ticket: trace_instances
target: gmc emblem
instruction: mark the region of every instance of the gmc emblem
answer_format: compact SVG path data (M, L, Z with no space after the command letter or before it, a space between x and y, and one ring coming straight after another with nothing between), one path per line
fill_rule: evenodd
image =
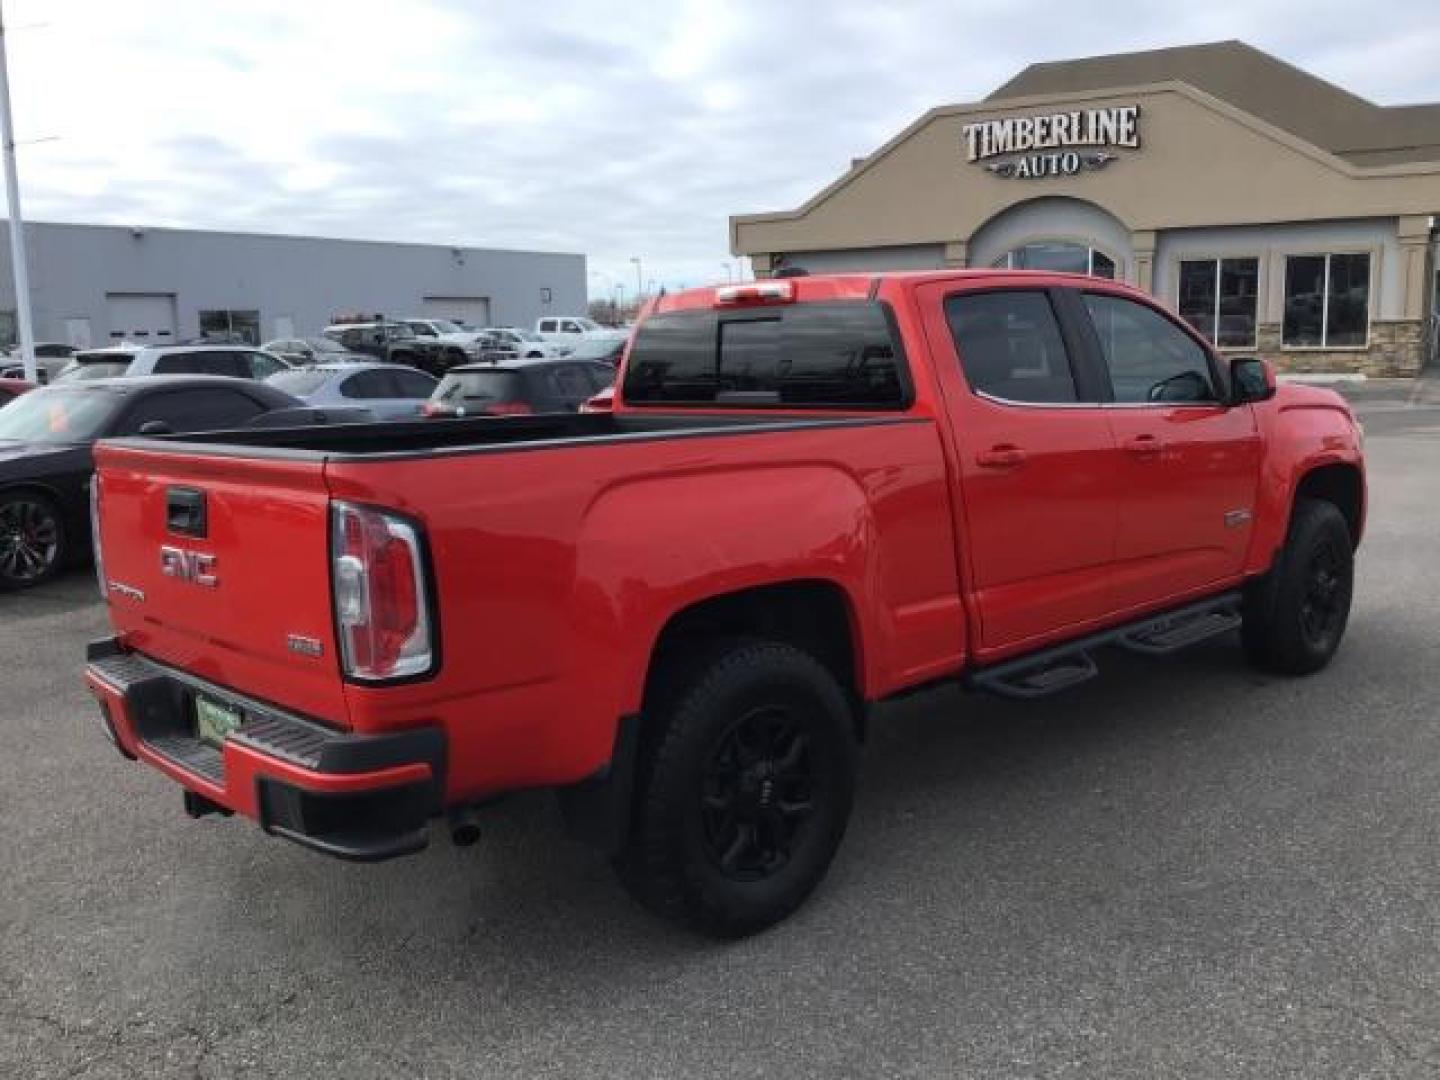
M217 558L213 555L166 545L160 547L161 570L164 575L205 587L214 588L218 586L218 577L215 572Z

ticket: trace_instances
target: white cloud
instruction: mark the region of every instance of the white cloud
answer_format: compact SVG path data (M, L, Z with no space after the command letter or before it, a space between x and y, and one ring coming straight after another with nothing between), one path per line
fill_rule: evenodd
M629 3L438 0L7 0L7 25L49 24L8 35L18 137L61 137L21 149L26 211L35 218L262 230L582 251L591 256L594 288L636 287L631 255L642 255L645 278L675 284L723 277L728 213L794 206L934 104L980 98L1031 61L1238 36L1385 104L1440 99L1440 30L1432 0L1369 3L1344 2L1219 0L1173 7L1135 0L1114 2L953 0L799 2L795 0L633 0Z

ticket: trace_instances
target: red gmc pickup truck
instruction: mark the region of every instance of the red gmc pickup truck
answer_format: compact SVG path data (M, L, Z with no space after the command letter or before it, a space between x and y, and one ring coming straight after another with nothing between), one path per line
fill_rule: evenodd
M794 277L677 293L652 303L630 342L612 414L487 417L103 442L96 453L95 559L115 635L90 647L87 679L114 745L178 781L191 815L242 813L268 832L345 859L377 860L421 849L433 818L446 818L455 841L474 842L478 806L506 790L554 788L571 828L609 851L624 885L649 908L717 936L751 933L791 913L821 881L845 830L869 705L944 679L1008 697L1039 698L1094 676L1105 645L1158 655L1236 628L1248 659L1272 671L1304 675L1327 664L1345 631L1366 501L1360 428L1345 402L1326 390L1276 383L1265 363L1222 359L1186 325L1139 291L1095 278L1002 271Z

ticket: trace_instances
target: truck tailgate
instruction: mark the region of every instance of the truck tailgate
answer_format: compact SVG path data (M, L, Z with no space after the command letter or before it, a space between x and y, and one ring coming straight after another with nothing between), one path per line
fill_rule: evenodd
M233 455L205 456L100 444L96 451L104 580L113 623L125 646L202 678L329 723L349 726L343 685L338 669L330 592L328 506L323 459L280 460Z

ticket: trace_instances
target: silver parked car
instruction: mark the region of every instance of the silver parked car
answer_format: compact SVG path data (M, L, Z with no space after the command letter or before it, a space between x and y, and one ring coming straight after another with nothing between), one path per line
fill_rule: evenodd
M434 377L415 368L383 362L370 361L359 363L318 364L281 372L269 378L267 383L302 400L311 407L360 407L368 410L381 420L419 417L421 408L439 383Z
M306 365L320 363L365 362L373 359L365 354L352 352L332 338L321 335L301 338L276 339L262 345L263 350L279 356L295 365Z

